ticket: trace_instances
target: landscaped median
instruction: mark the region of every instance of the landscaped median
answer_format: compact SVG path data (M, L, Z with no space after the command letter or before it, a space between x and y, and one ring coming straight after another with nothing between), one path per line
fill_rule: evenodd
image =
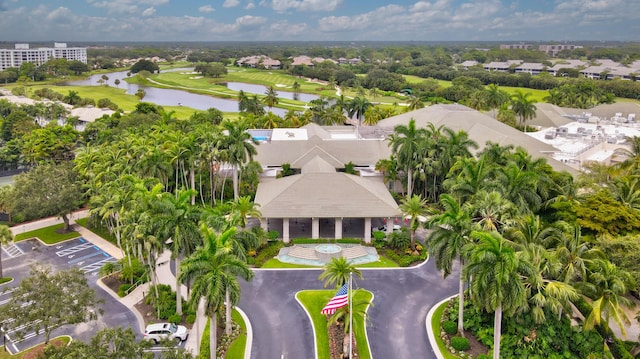
M335 290L308 290L297 292L296 298L305 310L311 321L315 336L316 358L330 358L330 347L327 321L327 317L320 312L323 308L335 294ZM365 321L360 315L354 315L353 320L355 341L357 344L358 358L371 359L370 349L366 332ZM353 299L353 303L364 302L373 302L373 293L362 289L354 290Z
M445 344L441 338L441 326L440 324L443 313L447 305L449 300L456 296L452 296L441 301L432 307L428 313L425 322L426 328L431 346L435 354L438 359L460 359L460 357L452 354L447 349Z
M6 351L0 351L0 359L32 359L39 358L42 353L43 353L45 345L46 344L42 343L18 353L13 355ZM54 345L58 346L67 345L71 342L72 338L69 336L59 336L61 337L52 338L48 345Z

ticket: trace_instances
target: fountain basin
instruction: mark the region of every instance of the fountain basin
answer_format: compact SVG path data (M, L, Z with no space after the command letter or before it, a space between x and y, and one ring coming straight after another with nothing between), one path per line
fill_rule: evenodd
M315 252L317 257L320 262L324 263L328 263L334 258L338 258L342 256L342 247L338 245L334 244L320 244L315 247Z

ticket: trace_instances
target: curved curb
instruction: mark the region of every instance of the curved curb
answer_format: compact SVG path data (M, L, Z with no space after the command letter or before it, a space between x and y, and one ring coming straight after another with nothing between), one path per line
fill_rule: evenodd
M424 261L417 265L408 267L360 267L356 266L357 269L361 271L369 271L392 270L410 270L420 268L427 264L431 256L428 256ZM315 268L251 268L252 271L321 271L325 269L322 267Z
M96 283L100 287L112 297L118 301L121 304L132 312L136 318L138 323L137 322L140 333L145 333L144 320L140 312L133 306L129 306L122 301L123 298L120 297L104 284L102 280L104 277L97 279Z
M363 321L364 332L367 343L368 350L371 358L373 358L373 355L370 344L370 339L369 341L366 319L366 317ZM370 302L365 309L365 312L368 317L369 315L368 311L375 299L375 294L372 292L367 290L370 294L371 292L372 297Z
M10 280L0 284L0 287L7 284L11 283L15 281L15 278L13 277L12 276Z
M438 359L445 359L441 352L436 341L432 328L432 322L434 313L437 308L444 303L448 301L452 298L457 297L457 294L456 294L442 300L433 306L429 311L426 318L425 323L427 332L429 339L430 344L432 348L432 351Z
M238 307L236 306L235 308L241 316L244 322L245 322L247 339L246 340L244 353L244 359L250 359L251 355L252 342L253 338L252 326L250 321L248 317L245 312Z
M318 359L318 350L316 340L317 335L316 334L316 329L310 314L306 308L301 302L298 297L298 294L302 291L297 291L294 297L300 306L301 306L308 318L311 324L314 337L314 359Z

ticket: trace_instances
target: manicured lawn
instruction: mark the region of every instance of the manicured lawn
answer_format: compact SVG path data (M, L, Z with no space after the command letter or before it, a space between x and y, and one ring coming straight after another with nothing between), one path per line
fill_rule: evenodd
M19 241L35 237L38 237L40 240L49 245L55 244L69 239L80 237L79 233L74 231L66 233L58 233L57 230L61 230L64 225L63 223L27 232L23 233L20 233L15 236L15 241ZM20 224L16 227L20 228Z
M167 72L151 76L148 85L186 90L192 92L212 95L217 97L234 99L238 97L239 91L230 90L226 86L215 84L221 82L239 82L250 83L268 86L274 86L275 90L292 91L291 87L281 83L265 83L265 81L256 80L257 76L246 78L239 80L229 78L228 75L220 78L203 78L199 75L188 72ZM292 108L297 110L301 110L305 106L305 102L280 98L278 107ZM267 78L272 77L266 71L261 76ZM301 92L312 93L311 90L305 91L301 85ZM256 94L259 98L263 98L265 94ZM134 82L134 79L128 82ZM253 96L251 93L247 96ZM279 79L276 75L275 79Z
M516 91L520 91L526 94L527 93L531 94L528 98L533 99L537 102L546 102L543 98L549 95L548 90L540 90L527 88L513 87L503 86L499 86L499 89L503 90L512 95L516 93Z
M12 355L5 351L0 349L0 359L21 359L25 357L33 352L41 353L43 348L44 344L40 344L36 346L28 349L19 353ZM62 336L60 337L53 338L50 340L50 344L55 343L58 345L67 345L72 339L68 336ZM34 357L31 354L30 357Z
M327 323L327 316L320 314L322 309L335 293L335 290L307 290L296 293L296 298L301 302L311 317L314 326L316 337L316 345L318 352L318 358L329 358L329 347ZM364 359L371 358L365 333L365 327L362 318L354 318L354 332L358 346L359 357ZM353 301L355 302L371 300L374 296L371 292L360 289L355 291Z
M226 358L231 359L244 358L247 335L246 324L238 311L234 309L232 313L232 317L234 321L240 325L242 329L240 334L231 344L226 354Z
M282 262L275 258L273 258L269 260L260 268L316 268L320 269L322 267L313 266L301 265Z
M238 338L232 342L227 352L225 357L229 359L244 358L245 349L247 337L246 330L246 324L237 310L233 309L232 316L233 320L241 326L242 332ZM210 335L210 321L208 317L203 332L200 347L200 352L197 358L202 359L209 358L210 348L209 333ZM221 340L219 336L217 340Z
M77 91L80 97L86 97L94 99L97 103L98 99L108 98L122 109L127 112L133 111L139 102L138 98L133 95L126 94L126 90L121 88L120 89L107 86L61 86L46 84L28 85L30 93L38 89L47 88L65 95L72 91ZM167 111L175 111L175 117L183 119L187 119L197 110L186 107L178 106L162 106ZM10 88L17 85L7 86Z
M438 346L438 348L445 359L458 359L461 358L450 353L447 349L445 344L440 337L441 333L441 329L440 322L445 308L449 302L447 301L439 306L434 312L431 323L429 323L432 327L433 333Z

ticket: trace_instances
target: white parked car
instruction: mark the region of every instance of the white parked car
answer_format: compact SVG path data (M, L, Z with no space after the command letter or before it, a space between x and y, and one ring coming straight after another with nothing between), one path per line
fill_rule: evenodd
M144 334L144 340L152 340L156 343L167 339L172 340L179 339L182 341L186 340L188 333L187 328L183 326L178 325L171 323L159 323L155 324L151 324L146 327Z
M387 226L385 225L387 224L383 225L373 229L372 232L378 231L385 232L387 231ZM394 223L392 231L399 231L401 230L401 226Z

